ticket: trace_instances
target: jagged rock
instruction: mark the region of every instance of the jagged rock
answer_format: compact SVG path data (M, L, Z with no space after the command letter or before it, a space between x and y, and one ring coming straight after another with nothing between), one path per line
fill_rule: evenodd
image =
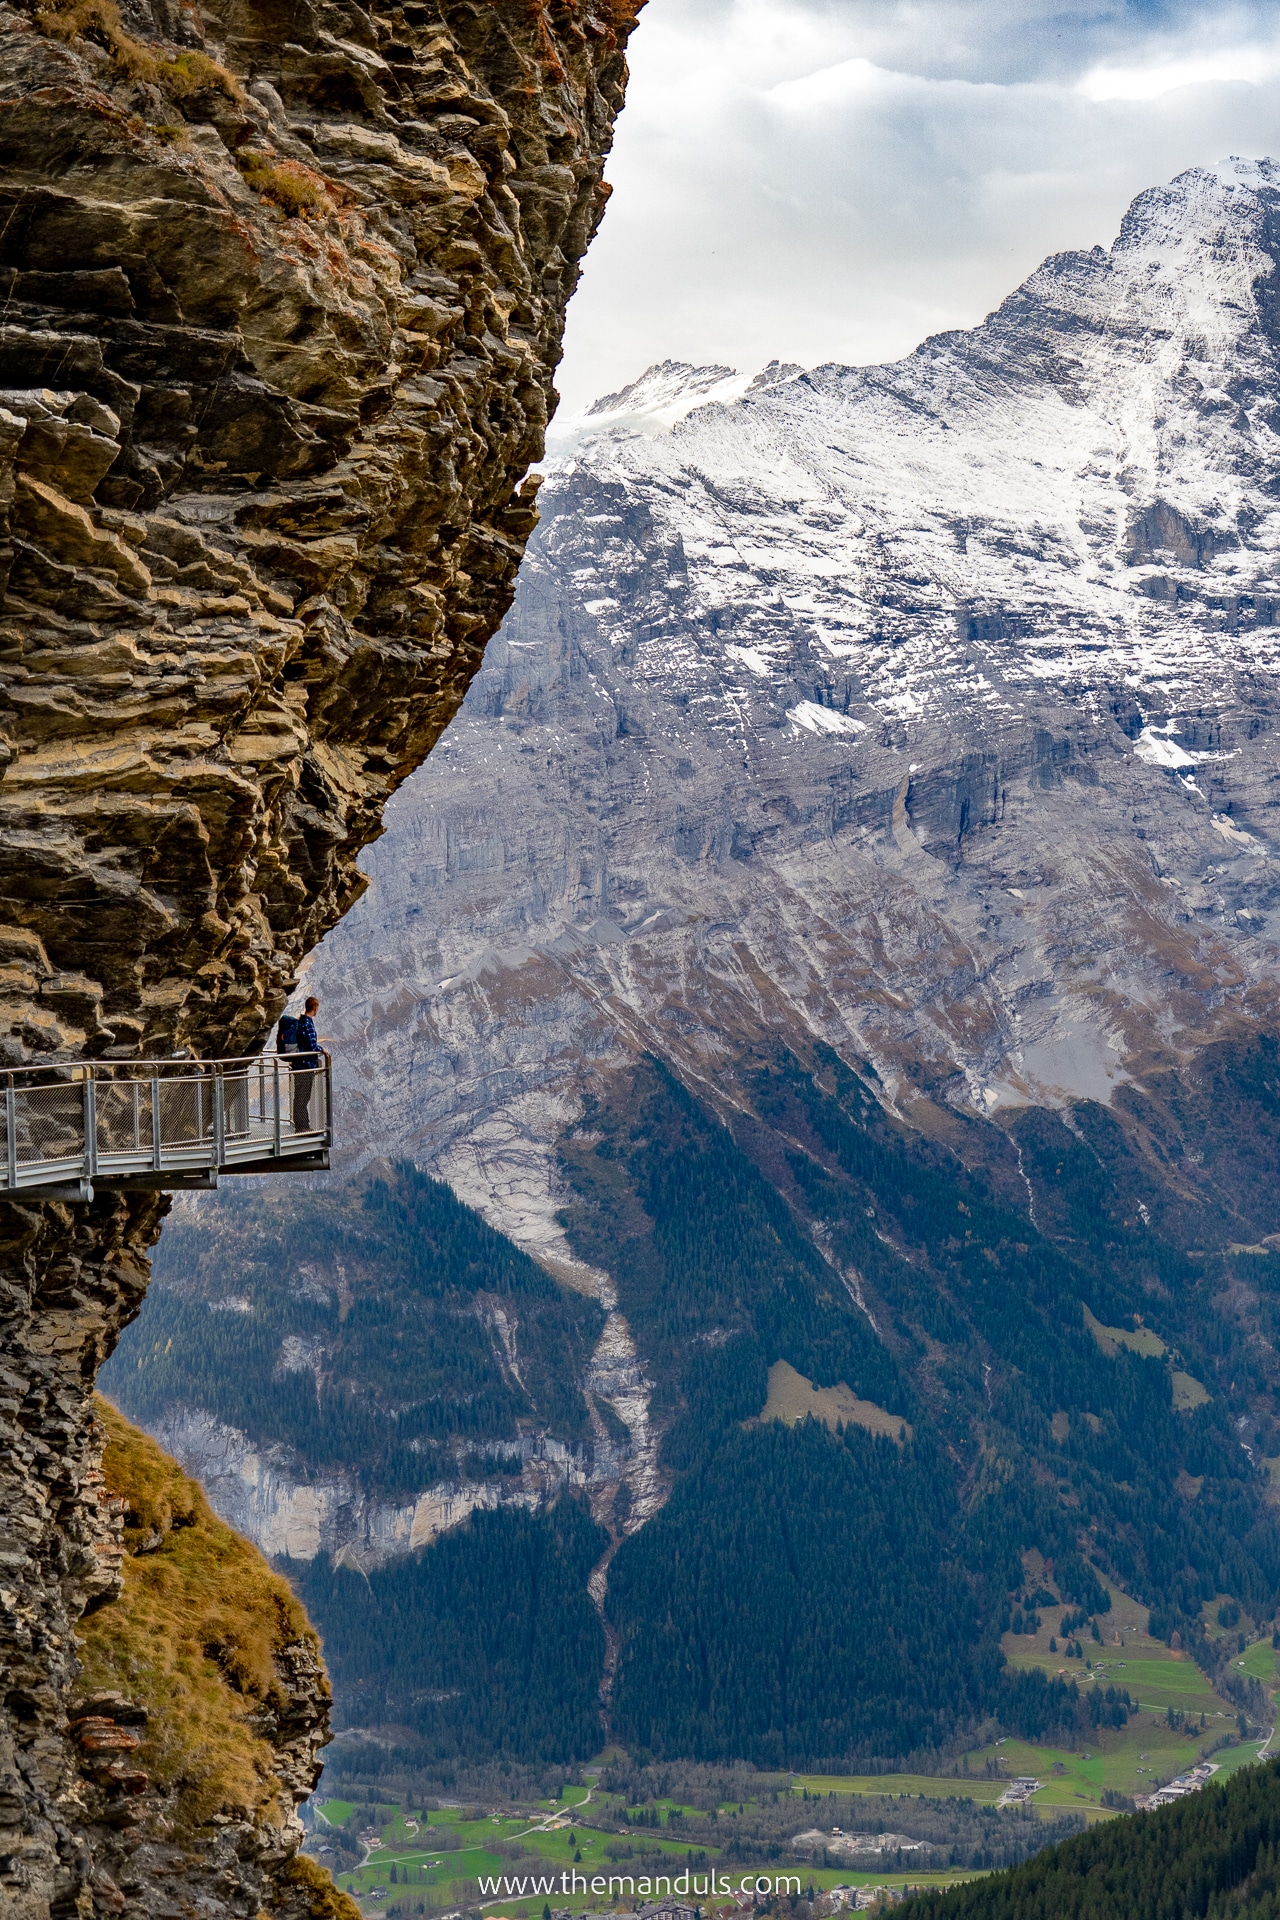
M60 1L0 8L0 965L0 1063L251 1048L280 1009L298 961L363 888L354 863L393 791L451 718L505 609L536 510L527 468L541 453L567 299L606 197L601 170L625 81L624 46L641 0L414 0L375 16L344 0L290 8ZM98 1365L141 1297L164 1202L138 1194L85 1207L0 1206L0 1496L7 1688L0 1724L0 1880L19 1914L86 1910L96 1891L63 1715L77 1671L69 1623L118 1584L121 1549L96 1459L87 1397ZM264 1898L287 1913L321 1897L280 1868Z

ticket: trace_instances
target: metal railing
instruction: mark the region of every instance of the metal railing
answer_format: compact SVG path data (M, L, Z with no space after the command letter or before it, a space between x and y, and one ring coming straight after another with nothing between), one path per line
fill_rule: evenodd
M173 1189L216 1186L220 1174L313 1169L327 1166L331 1134L331 1070L327 1055L312 1068L299 1064L312 1056L264 1055L229 1060L91 1061L14 1070L3 1073L3 1109L0 1113L0 1197L92 1199L94 1187Z

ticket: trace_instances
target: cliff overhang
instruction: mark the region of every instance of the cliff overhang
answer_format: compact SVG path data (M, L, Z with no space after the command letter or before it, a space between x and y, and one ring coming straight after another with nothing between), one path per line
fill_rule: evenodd
M508 603L536 509L529 467L541 456L567 302L607 194L601 170L625 84L624 44L642 0L412 0L376 12L349 1L54 0L0 11L0 1068L171 1054L230 1055L259 1045L308 951L362 890L355 857L378 831L385 802L450 720ZM77 1207L0 1205L0 1467L7 1688L0 1724L0 1883L18 1913L121 1910L95 1880L68 1720L77 1669L72 1623L111 1587L101 1550L110 1537L90 1397L97 1368L141 1298L164 1201L136 1192ZM283 1849L268 1899L290 1900Z

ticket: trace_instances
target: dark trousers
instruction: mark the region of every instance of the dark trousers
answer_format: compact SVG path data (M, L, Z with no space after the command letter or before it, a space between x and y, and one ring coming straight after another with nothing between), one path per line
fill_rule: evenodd
M301 1132L310 1131L310 1107L313 1085L316 1075L315 1068L295 1069L292 1075L292 1114L295 1131Z

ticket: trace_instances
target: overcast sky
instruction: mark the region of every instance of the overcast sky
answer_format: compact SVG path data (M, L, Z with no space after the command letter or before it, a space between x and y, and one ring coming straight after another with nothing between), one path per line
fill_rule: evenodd
M1280 8L1271 4L1182 5L1152 0L823 0L650 0L632 42L630 91L607 174L615 190L570 314L560 419L664 358L723 363L752 373L769 360L871 362L900 357L931 331L977 322L1049 252L1111 242L1126 204L1142 188L1230 154L1280 156Z

